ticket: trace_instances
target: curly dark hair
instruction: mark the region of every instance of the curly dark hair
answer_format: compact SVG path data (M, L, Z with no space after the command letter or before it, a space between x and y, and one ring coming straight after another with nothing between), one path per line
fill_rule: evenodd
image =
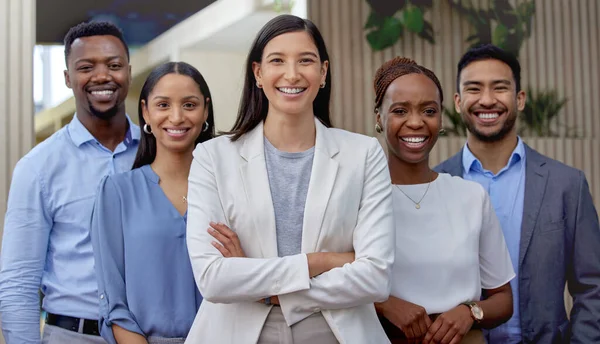
M71 52L71 47L74 41L79 38L84 37L107 35L113 36L117 38L122 42L127 54L128 61L130 57L129 49L127 44L124 39L121 29L109 22L101 21L94 21L90 22L83 22L69 29L64 39L64 46L65 62L68 67L68 58Z

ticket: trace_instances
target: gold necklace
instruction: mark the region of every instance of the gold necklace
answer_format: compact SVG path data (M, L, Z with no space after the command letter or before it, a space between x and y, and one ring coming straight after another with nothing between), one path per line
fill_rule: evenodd
M420 209L420 204L426 195L433 180L429 182L425 191L423 195L419 201L417 202L416 202L409 196L397 185L395 185L407 198L415 204L415 208L418 209Z

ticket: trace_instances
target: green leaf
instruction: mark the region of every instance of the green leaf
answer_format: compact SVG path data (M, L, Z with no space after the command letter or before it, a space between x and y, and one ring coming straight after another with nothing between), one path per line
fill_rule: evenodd
M502 24L498 24L493 33L492 38L492 43L497 46L501 48L505 48L508 35L508 31L507 27Z
M384 19L374 11L371 11L366 23L365 24L364 29L368 29L382 26L384 21Z
M424 16L422 11L419 7L411 6L403 11L403 19L404 24L408 30L415 33L419 33L423 31L424 25Z
M403 29L402 24L397 18L391 17L386 17L379 28L373 30L367 34L366 38L369 43L371 47L374 51L384 50L384 49L394 45L398 40L403 33Z

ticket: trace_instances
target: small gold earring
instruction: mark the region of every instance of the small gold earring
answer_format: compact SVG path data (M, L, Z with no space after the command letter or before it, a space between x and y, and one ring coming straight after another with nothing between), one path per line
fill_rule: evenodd
M441 135L445 135L446 134L446 130L443 128L442 127L439 131L440 136Z
M379 123L376 123L375 128L376 132L378 133L382 133L383 131L383 130Z
M257 80L256 83L257 88L262 88L262 86Z

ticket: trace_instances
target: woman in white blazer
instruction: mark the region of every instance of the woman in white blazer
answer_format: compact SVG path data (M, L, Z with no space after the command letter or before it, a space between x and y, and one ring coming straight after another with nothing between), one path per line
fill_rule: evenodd
M322 37L313 22L289 15L281 15L268 22L258 34L248 57L243 95L237 120L230 134L197 145L189 177L187 242L195 279L204 299L185 343L235 344L254 343L389 343L377 317L373 303L386 300L390 290L390 275L394 254L394 222L392 216L391 184L384 152L376 139L331 128L329 110L331 80L328 54Z

